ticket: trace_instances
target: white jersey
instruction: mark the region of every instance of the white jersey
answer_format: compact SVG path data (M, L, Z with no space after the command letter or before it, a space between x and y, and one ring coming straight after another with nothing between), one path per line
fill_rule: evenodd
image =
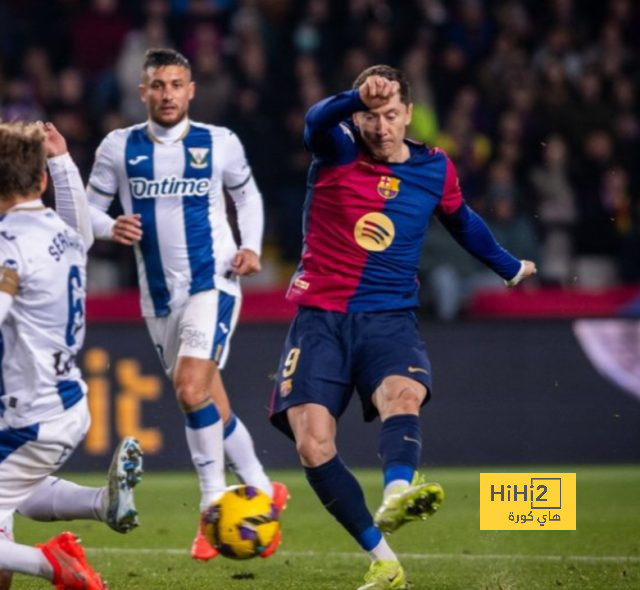
M232 275L232 262L238 249L228 222L223 188L227 189L236 204L242 246L260 254L263 220L262 201L240 142L236 135L226 128L184 120L169 131L173 136L161 137L162 129L150 122L111 132L99 146L89 181L89 196L91 205L105 212L116 193L126 214L137 213L141 215L143 238L135 247L143 316L165 317L184 304L189 295L215 288L237 297L240 293L238 279Z
M62 221L56 212L44 206L40 199L15 206L0 219L0 288L14 297L0 330L0 351L1 363L0 386L0 415L11 428L21 428L59 415L84 397L86 387L74 360L83 343L85 332L85 305L86 247L80 234Z

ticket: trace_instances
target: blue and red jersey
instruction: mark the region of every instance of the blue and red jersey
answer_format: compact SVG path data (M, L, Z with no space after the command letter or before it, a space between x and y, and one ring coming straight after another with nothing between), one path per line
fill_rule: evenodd
M342 312L378 311L410 308L418 306L418 268L427 229L433 214L437 215L460 244L506 279L514 278L522 264L498 244L485 224L464 202L454 165L443 151L407 140L411 156L403 163L381 163L370 157L349 117L355 112L367 109L354 90L330 97L313 106L306 116L305 143L314 156L308 176L303 225L303 249L300 264L292 279L287 295L288 299L300 305Z

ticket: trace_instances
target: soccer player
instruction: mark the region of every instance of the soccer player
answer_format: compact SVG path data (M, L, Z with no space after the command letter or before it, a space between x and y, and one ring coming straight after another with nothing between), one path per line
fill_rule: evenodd
M86 197L78 171L67 154L51 162L55 190L70 194L66 214L75 221L69 226L57 213L43 205L41 196L47 184L44 130L37 124L10 123L0 125L0 350L1 370L0 393L0 588L8 589L13 571L49 579L58 589L100 590L107 587L86 561L83 550L72 533L65 532L34 548L12 542L13 513L47 478L63 464L87 432L90 420L86 398L86 387L74 360L83 343L85 328L85 301L86 252L93 240Z
M150 117L143 123L111 132L98 148L87 191L91 205L95 235L134 245L140 286L142 311L153 343L176 390L177 399L185 417L187 442L201 489L200 512L225 489L224 453L241 481L255 486L270 494L279 511L283 509L289 496L284 484L269 481L256 455L251 437L239 418L232 413L219 371L224 367L242 301L238 277L259 272L263 221L262 199L238 137L227 128L193 122L188 118L188 106L196 91L187 58L172 49L151 49L145 56L140 94ZM191 550L194 559L208 560L218 553L207 541L199 525ZM229 193L236 207L241 244L238 249L227 219L223 189ZM105 214L117 194L125 214L116 220ZM279 542L278 537L262 556L273 554Z
M464 203L454 166L443 151L404 139L412 111L408 84L402 72L382 64L362 71L351 90L329 97L311 107L306 116L304 142L313 155L304 212L304 243L301 261L286 296L300 306L284 345L272 398L271 419L274 425L294 439L308 481L326 508L369 555L372 561L361 590L406 588L405 572L384 537L406 522L423 518L437 510L445 496L440 485L425 483L417 472L421 451L420 408L431 392L431 366L416 322L418 262L430 218L436 214L457 241L512 285L535 272L532 262L517 260L497 243L483 221ZM379 416L382 422L379 446L384 478L383 501L374 518L368 511L360 485L341 460L335 444L337 421L348 404L355 387L361 400L365 421Z

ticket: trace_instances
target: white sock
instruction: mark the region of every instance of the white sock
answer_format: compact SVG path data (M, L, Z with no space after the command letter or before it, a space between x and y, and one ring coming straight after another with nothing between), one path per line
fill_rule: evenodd
M192 413L187 413L186 439L194 466L198 476L201 494L200 511L204 510L211 502L215 496L223 492L226 486L225 482L223 440L223 423L213 404ZM211 407L219 418L211 424L203 426L198 425L198 415L211 415Z
M384 488L383 493L383 499L385 500L389 495L400 493L410 486L410 482L403 479L391 480Z
M266 474L262 465L256 455L252 438L248 430L242 422L236 415L232 415L231 419L225 427L224 451L231 468L241 482L258 488L272 497L273 489L270 480Z
M36 487L29 497L20 504L17 509L20 514L33 520L44 521L85 519L105 521L105 515L103 500L107 488L101 488L81 486L69 481L51 476L47 476L43 482Z
M372 560L379 560L398 561L397 557L388 544L385 538L383 536L379 543L372 549L368 551L368 553Z
M40 549L24 545L14 543L3 538L0 538L0 570L5 570L44 578L51 581L53 578L53 568Z

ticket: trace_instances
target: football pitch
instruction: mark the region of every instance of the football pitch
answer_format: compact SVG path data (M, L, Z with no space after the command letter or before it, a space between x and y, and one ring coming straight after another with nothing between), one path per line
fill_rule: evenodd
M447 495L441 510L426 522L410 523L390 537L391 546L399 553L413 590L448 589L633 589L640 588L640 466L533 466L519 467L442 468L427 470L428 479L441 482ZM194 563L187 553L197 524L197 485L194 473L147 473L137 491L142 526L128 535L118 535L99 522L37 523L16 517L16 538L25 543L39 542L65 529L80 534L93 566L103 574L111 590L162 589L327 590L356 589L360 584L369 561L321 506L299 470L271 473L289 486L292 497L282 519L283 544L273 558L233 561L220 557L208 563ZM479 531L479 472L577 472L577 531ZM380 474L378 470L356 470L373 511L378 505L381 487ZM40 579L15 576L13 590L37 589L51 587ZM69 479L91 485L102 485L102 475L69 474Z

